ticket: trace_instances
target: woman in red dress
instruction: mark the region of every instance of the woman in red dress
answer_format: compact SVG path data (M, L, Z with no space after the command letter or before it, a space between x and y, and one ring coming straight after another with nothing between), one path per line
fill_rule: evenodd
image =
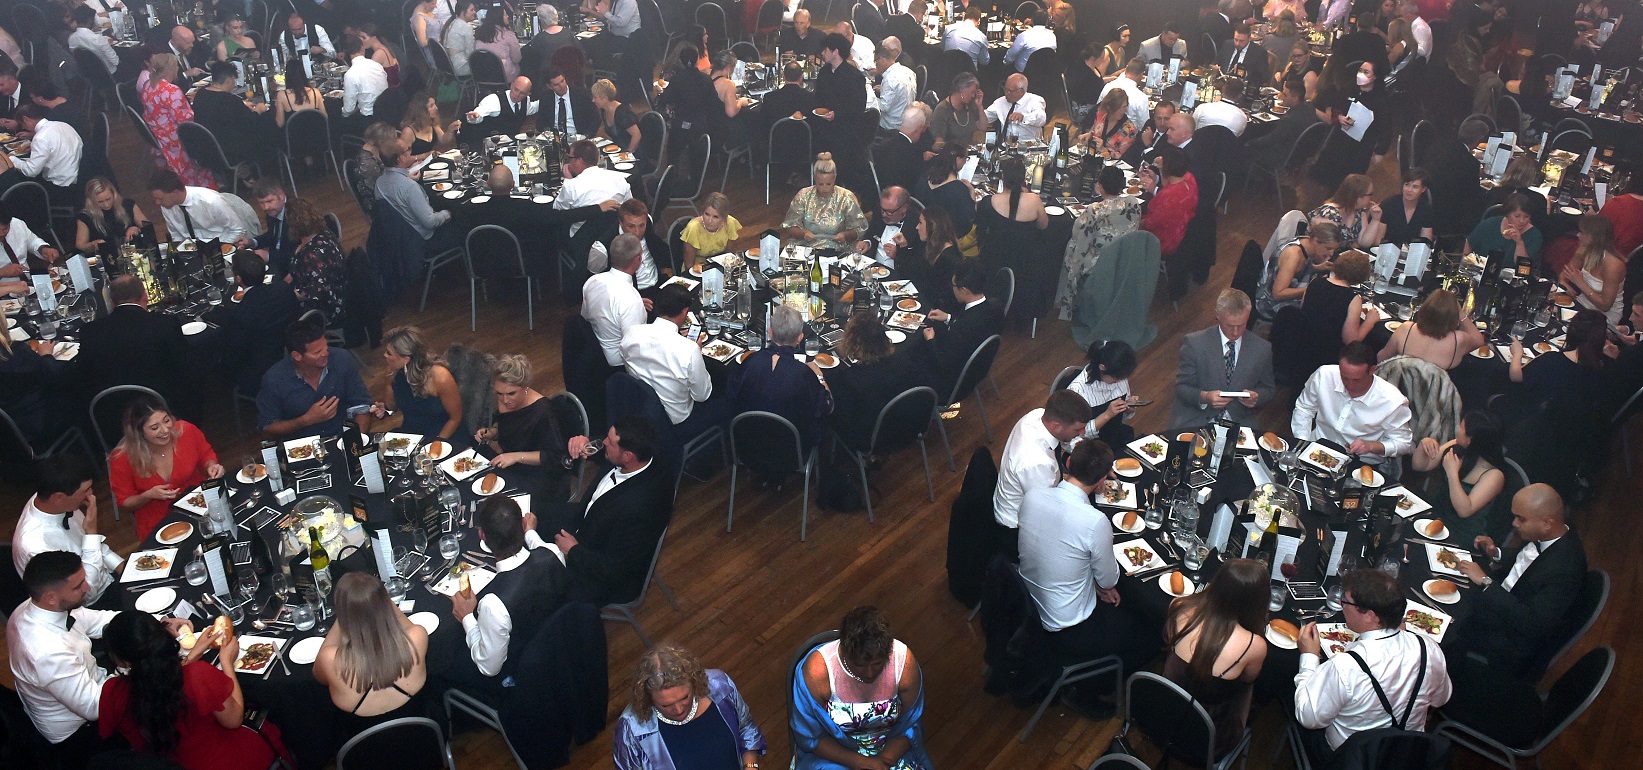
M213 449L196 425L175 418L163 403L151 396L141 396L131 403L122 422L123 438L109 457L111 487L120 509L133 514L138 540L146 539L164 517L176 498L207 479L220 478L225 472Z
M199 660L215 638L211 628L196 636L186 659L180 655L179 644L162 623L146 613L132 611L119 614L107 626L103 635L114 663L130 673L110 678L103 683L99 705L98 732L105 740L118 732L137 751L168 758L187 770L267 770L277 755L285 755L277 728L266 721L259 731L241 725L246 707L234 666L241 656L237 637L222 640L219 668Z
M178 62L176 56L165 53L153 56L150 60L147 79L142 88L143 117L158 145L157 153L160 159L181 177L185 185L217 189L217 184L212 174L194 163L187 155L178 136L178 125L194 120L194 113L182 90L173 82L178 73Z

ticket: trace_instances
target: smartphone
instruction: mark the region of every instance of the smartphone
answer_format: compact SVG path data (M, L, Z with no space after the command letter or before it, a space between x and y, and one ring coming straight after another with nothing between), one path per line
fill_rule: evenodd
M1137 408L1147 406L1155 402L1153 400L1139 399L1131 396L1128 400L1129 406L1132 408Z

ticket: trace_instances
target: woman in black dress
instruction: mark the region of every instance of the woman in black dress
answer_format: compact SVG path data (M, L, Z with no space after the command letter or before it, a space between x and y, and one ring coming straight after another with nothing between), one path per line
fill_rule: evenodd
M835 406L829 418L833 431L848 448L865 449L870 439L879 413L892 399L907 389L931 383L920 373L916 356L898 353L885 334L886 330L875 309L862 309L853 312L846 323L843 337L836 349L847 364L828 371L825 378L833 395Z
M95 177L85 182L86 205L76 216L76 250L82 254L108 256L118 253L119 248L137 238L149 221L131 199L122 198L112 181L104 177Z
M515 469L513 477L534 496L533 506L546 511L546 503L562 502L569 497L570 472L563 466L567 456L567 440L554 413L553 401L531 387L531 365L527 357L515 354L500 357L493 366L492 377L497 409L494 426L482 428L475 433L474 440L496 453L491 462L494 467Z
M637 118L629 107L622 102L617 100L618 92L614 83L607 79L601 79L593 84L590 90L592 103L600 111L600 133L617 144L626 152L637 154L640 141L640 131Z
M1381 318L1374 308L1365 309L1355 287L1370 278L1371 268L1368 256L1360 251L1349 251L1335 258L1333 271L1323 280L1314 280L1308 285L1301 306L1305 339L1299 358L1307 366L1302 375L1308 376L1319 367L1337 362L1342 348L1346 343L1363 340Z
M976 206L975 226L982 264L989 275L1007 267L1013 269L1017 297L1031 298L1032 302L1015 304L1022 309L1019 317L1036 317L1047 303L1058 268L1052 261L1028 258L1037 253L1041 231L1048 227L1048 216L1040 197L1026 188L1024 161L1012 155L1000 163L1001 192L983 198Z
M955 233L961 237L969 233L973 225L975 207L971 184L957 177L957 172L962 166L966 156L957 155L952 149L944 148L937 151L927 164L925 177L917 182L911 194L924 205L926 211L936 208L942 208L949 214Z
M920 244L904 258L897 261L897 266L906 277L914 282L926 304L926 309L935 308L950 313L959 309L951 289L951 279L962 258L956 245L957 237L950 217L945 209L926 207L918 217L917 228Z

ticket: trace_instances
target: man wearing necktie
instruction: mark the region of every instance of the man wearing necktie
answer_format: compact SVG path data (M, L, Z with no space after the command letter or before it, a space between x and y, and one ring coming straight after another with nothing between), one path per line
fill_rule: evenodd
M471 140L477 142L480 136L493 134L512 135L521 132L528 116L537 114L541 103L531 98L532 82L529 78L522 76L514 79L507 91L487 95L476 104L474 109L465 115L469 125L463 132L467 134L478 134Z
M60 256L59 252L34 233L24 221L13 217L7 205L0 201L0 279L18 278L27 281L30 257L38 257L48 262L56 262Z
M1220 46L1223 70L1228 74L1241 77L1248 83L1255 87L1269 84L1271 80L1271 71L1266 50L1254 47L1250 28L1245 24L1240 24L1234 31L1230 40L1222 41Z
M572 87L563 73L550 66L546 74L548 89L542 96L546 101L548 124L555 131L565 136L577 134L585 136L590 135L598 129L598 122L588 88L580 86Z
M18 106L25 103L27 95L18 78L18 71L15 65L8 61L0 60L0 128L9 131L16 131L18 126L14 113Z
M1227 288L1216 299L1216 325L1186 335L1181 346L1176 385L1176 402L1172 411L1171 431L1201 427L1224 415L1244 426L1252 424L1255 409L1273 398L1276 389L1270 344L1265 340L1247 332L1252 303L1244 292Z
M263 177L253 185L252 196L266 220L267 226L264 232L254 238L255 251L264 258L269 274L281 281L289 274L297 243L289 236L286 212L287 194L277 177Z

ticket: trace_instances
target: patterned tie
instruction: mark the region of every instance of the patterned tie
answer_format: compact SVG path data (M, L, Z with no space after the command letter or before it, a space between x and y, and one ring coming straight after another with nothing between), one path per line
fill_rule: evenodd
M1226 344L1226 351L1224 356L1225 376L1225 382L1230 388L1236 365L1236 341L1228 341Z

